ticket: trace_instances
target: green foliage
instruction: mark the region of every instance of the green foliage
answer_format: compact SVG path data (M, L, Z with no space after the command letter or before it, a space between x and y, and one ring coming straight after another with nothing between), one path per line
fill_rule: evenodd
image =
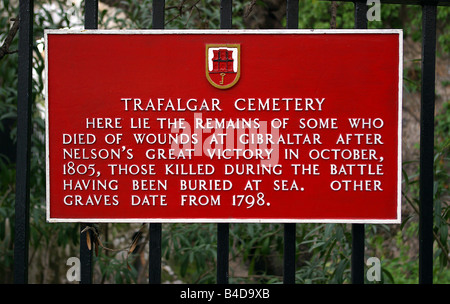
M444 104L443 112L438 114L435 119L436 123L435 130L435 147L434 170L434 229L435 238L439 245L434 255L439 259L441 269L449 266L450 256L450 240L449 236L450 216L449 184L450 176L450 168L449 164L450 156L450 139L448 135L450 132L450 100Z
M127 257L122 254L114 255L110 254L107 250L100 250L98 257L94 257L94 262L98 267L98 283L113 282L119 284L125 284L136 283L138 275L137 269L131 263L129 268L127 268Z
M2 282L10 280L12 275L11 270L13 262L13 242L14 220L15 178L15 166L11 162L8 156L0 153L0 273L3 274L0 280ZM14 122L17 116L16 105L17 93L15 88L17 87L16 71L17 61L17 55L9 55L0 60L0 132L2 132L5 139L11 139L15 133L15 129ZM8 1L2 1L0 4L0 24L1 28L0 37L0 41L4 40L10 28L10 16L14 16L16 8L9 5ZM10 50L17 50L17 40L15 39L10 47Z
M331 10L329 1L315 0L299 0L299 28L304 29L314 28L315 29L330 29L330 16ZM354 7L352 3L344 3L346 2L338 4L336 16L336 28L343 29L349 29L354 28Z
M220 1L216 0L187 0L181 1L169 0L165 2L165 29L216 29L220 28ZM101 28L138 29L152 29L152 0L141 1L131 0L126 0L119 3L112 12L105 9L99 12L99 23ZM242 12L244 8L244 3L237 1L233 1L233 12L234 16L233 23L233 27L238 28L243 28Z
M306 246L310 257L309 261L305 261L305 265L300 268L296 275L296 280L302 283L329 283L340 284L346 282L348 283L350 279L349 266L351 254L351 233L347 226L343 224L310 224L305 227L301 227L299 236L300 240L300 245Z
M440 50L441 54L446 54L450 53L450 25L448 21L449 19L450 21L450 8L448 7L439 7L437 11L437 17L438 23L437 27L438 35L438 41L442 49Z
M167 263L173 267L182 279L194 283L215 283L216 252L217 252L216 225L212 224L168 224L164 226L162 245L163 251L163 256Z
M436 114L435 121L435 137L434 178L434 192L433 190L434 210L433 231L435 242L435 248L434 252L435 256L435 271L445 272L439 276L448 280L448 272L450 257L450 240L449 236L450 216L449 187L450 174L449 161L450 142L448 136L450 129L450 101L444 103L441 113ZM405 188L403 191L403 196L405 200L414 210L416 216L409 216L404 219L402 224L403 230L410 224L406 230L407 236L411 235L409 229L413 229L414 233L418 234L418 227L416 222L412 222L419 214L419 171L409 176L404 170L403 175L404 179L403 181Z

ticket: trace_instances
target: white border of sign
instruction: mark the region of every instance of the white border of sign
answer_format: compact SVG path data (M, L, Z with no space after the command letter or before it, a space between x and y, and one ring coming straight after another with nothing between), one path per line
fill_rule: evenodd
M89 223L342 223L381 224L397 224L401 223L401 193L402 171L402 154L401 150L402 134L402 97L403 75L403 31L400 29L384 29L380 30L364 29L303 30L290 29L276 30L94 30L52 29L44 31L45 47L45 99L46 151L46 218L47 222L56 223L80 222ZM392 220L329 219L233 219L225 218L221 219L199 218L185 218L175 219L153 218L112 219L74 218L50 218L50 211L49 151L48 116L48 34L96 34L103 35L107 34L146 35L150 35L171 34L175 35L192 34L218 34L222 35L233 34L278 34L282 35L287 34L310 34L314 35L353 34L397 34L399 42L398 99L398 153L397 158L398 162L397 197L397 218Z

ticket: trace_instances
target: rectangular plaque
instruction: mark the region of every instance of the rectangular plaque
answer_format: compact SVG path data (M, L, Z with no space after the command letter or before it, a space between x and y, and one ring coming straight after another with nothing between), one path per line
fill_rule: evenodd
M402 30L207 30L157 30L116 31L92 30L46 30L46 60L47 220L51 222L330 222L353 223L399 223L401 200L401 107L402 85Z

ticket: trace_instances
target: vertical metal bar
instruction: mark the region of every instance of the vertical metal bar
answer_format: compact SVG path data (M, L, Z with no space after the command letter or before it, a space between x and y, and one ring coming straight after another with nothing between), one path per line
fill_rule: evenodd
M352 224L352 246L351 269L351 280L352 284L364 284L364 251L365 233L365 229L364 224Z
M90 226L87 224L81 223L80 226L80 280L80 284L92 284L92 259L93 255L87 244L88 241L87 236L88 232L90 236L89 240L90 242L90 246L92 249L92 234L90 230L87 230L81 233L85 228Z
M85 25L84 23L85 29L97 29L98 27L98 0L85 0Z
M153 223L149 225L149 231L150 235L149 244L149 284L161 284L161 245L162 227L162 223Z
M220 28L223 29L231 29L232 27L232 0L221 0L220 3Z
M295 284L295 278L296 264L295 260L296 248L296 223L285 223L284 226L284 246L283 269L283 284ZM287 7L286 11L287 23L287 29L298 29L299 13L299 0L287 0Z
M161 284L161 267L162 245L161 247L162 239L162 223L151 223L149 226L149 284ZM152 29L164 29L165 25L165 0L153 0L152 5Z
M218 223L217 226L217 243L218 241L217 250L217 284L228 284L229 272L229 230L229 223Z
M28 283L28 257L29 233L30 177L31 119L32 91L32 61L33 39L33 0L19 2L19 18L20 22L19 29L18 64L18 77L17 126L17 148L16 171L16 189L15 212L14 265L14 282L20 284L24 284Z
M283 271L283 284L295 284L295 277L296 265L295 261L296 245L296 223L285 223L284 226L284 248Z
M153 9L152 18L152 28L155 29L164 29L165 23L164 25L165 19L165 14L164 16L165 10L165 0L153 0L152 5L152 11Z
M286 13L287 21L287 28L290 29L298 29L299 15L298 17L299 11L299 0L287 0L287 15Z
M436 23L437 7L434 5L424 5L422 9L422 77L421 92L420 139L420 192L419 196L420 200L419 237L419 282L422 284L433 284L433 198L434 178L433 173L434 151L434 122L435 100L436 31Z
M162 223L153 223L149 225L149 284L161 284L161 256L162 248L161 244L162 240Z
M229 223L218 223L217 226L217 269L216 278L217 284L228 284L229 274ZM220 29L232 29L232 0L220 0Z
M81 222L80 227L80 284L92 284L92 271L93 265L92 259L93 257L92 250L89 249L87 242L88 243L87 234L91 235L89 239L90 243L90 248L92 248L92 234L90 230L86 230L85 232L81 233L85 228L90 226ZM85 17L84 23L85 29L98 29L98 0L86 0L85 3L84 19Z
M368 10L368 6L366 3L360 2L356 2L354 3L355 7L354 15L355 25L355 29L367 29L368 25L367 14Z
M351 282L354 284L364 284L364 258L365 236L365 228L364 224L352 224L352 246L351 269ZM357 2L355 4L355 29L367 29L368 23L367 18L367 14L368 8L367 3Z

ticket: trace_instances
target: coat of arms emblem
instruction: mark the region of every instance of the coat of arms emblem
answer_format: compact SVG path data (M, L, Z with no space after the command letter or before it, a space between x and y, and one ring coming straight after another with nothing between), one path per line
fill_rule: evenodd
M235 85L238 81L240 77L240 44L228 44L224 45L206 45L206 77L213 86L220 89L227 89Z

